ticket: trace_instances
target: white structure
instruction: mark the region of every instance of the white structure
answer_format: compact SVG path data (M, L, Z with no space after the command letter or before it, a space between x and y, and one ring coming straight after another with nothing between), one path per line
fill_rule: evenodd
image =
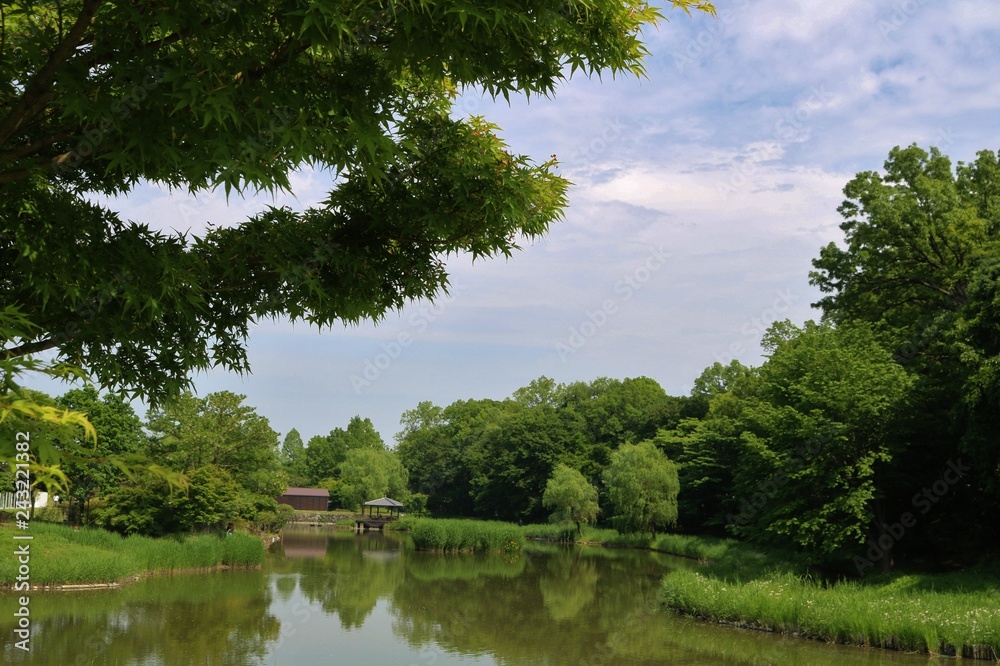
M16 507L15 497L15 493L11 492L0 492L0 509L12 509ZM34 508L43 508L47 506L49 497L47 492L42 491L35 494Z

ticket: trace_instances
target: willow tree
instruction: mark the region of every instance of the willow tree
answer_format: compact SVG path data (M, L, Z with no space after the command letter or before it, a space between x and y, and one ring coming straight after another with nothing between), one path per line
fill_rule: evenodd
M655 536L657 529L676 526L678 515L677 497L680 490L676 465L663 454L652 441L647 440L636 444L624 444L611 454L610 463L604 472L603 479L608 498L614 510L612 521L622 530L641 532L648 530Z
M570 519L577 526L578 534L582 539L582 523L590 524L595 521L599 512L598 491L579 471L564 464L560 464L555 467L546 485L543 497L543 505L556 511L557 517Z
M17 305L36 327L2 339L2 359L49 350L89 371L106 387L121 387L156 401L187 388L190 371L215 366L245 372L248 323L266 317L285 316L319 325L377 319L412 300L441 294L449 286L445 258L461 252L477 258L511 254L521 241L542 235L562 215L568 183L553 173L554 160L539 163L510 151L481 117L455 117L456 95L471 89L493 96L548 95L571 73L643 73L641 29L662 19L660 12L637 0L534 0L530 2L267 0L30 1L0 6L0 302ZM290 173L304 166L331 176L329 194L323 204L300 211L272 208L230 228L214 227L199 237L156 231L93 202L100 196L127 196L144 182L200 193L222 186L227 193L291 190ZM714 11L703 0L674 0L675 8Z

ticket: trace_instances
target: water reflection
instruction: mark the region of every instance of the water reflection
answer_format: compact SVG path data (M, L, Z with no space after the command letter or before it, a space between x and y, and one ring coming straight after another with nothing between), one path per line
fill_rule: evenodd
M269 611L272 601L264 576L259 572L231 572L197 575L157 576L119 589L81 592L32 592L30 604L32 625L31 652L26 654L12 645L9 619L12 599L9 595L0 596L0 630L2 634L2 663L7 664L50 664L64 666L91 664L176 664L180 663L249 664L260 662L279 635L279 619Z
M657 607L656 591L667 567L696 566L693 562L650 553L534 545L522 555L446 555L414 552L406 537L313 529L287 532L271 553L262 571L155 577L118 590L68 593L32 593L33 651L28 660L10 645L13 597L0 597L3 663L66 664L313 664L431 666L446 664L563 665L742 664L927 664L927 657L841 647L706 624L667 614Z

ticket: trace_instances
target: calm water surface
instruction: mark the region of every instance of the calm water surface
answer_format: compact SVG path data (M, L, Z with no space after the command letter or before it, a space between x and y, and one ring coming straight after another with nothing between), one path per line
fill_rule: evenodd
M15 606L10 595L0 596L0 662L5 664L254 665L432 666L455 665L591 666L672 664L783 665L883 664L902 665L938 663L925 657L837 646L712 625L679 617L657 609L656 593L661 575L670 568L696 566L687 560L646 552L530 545L519 557L415 553L405 537L315 529L287 531L261 571L154 577L116 590L32 593L32 651L27 655L13 648L12 615Z

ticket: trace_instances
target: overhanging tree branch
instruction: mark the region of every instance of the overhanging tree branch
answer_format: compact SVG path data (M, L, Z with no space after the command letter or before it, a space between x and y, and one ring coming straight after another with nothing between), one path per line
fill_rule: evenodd
M90 26L102 0L84 0L81 12L68 34L56 47L45 64L36 74L26 88L19 101L0 125L0 145L5 144L25 122L38 113L48 100L54 80L59 69L70 57L82 40Z
M57 347L60 341L55 338L49 338L37 341L2 350L0 353L0 360L8 360L48 350Z

